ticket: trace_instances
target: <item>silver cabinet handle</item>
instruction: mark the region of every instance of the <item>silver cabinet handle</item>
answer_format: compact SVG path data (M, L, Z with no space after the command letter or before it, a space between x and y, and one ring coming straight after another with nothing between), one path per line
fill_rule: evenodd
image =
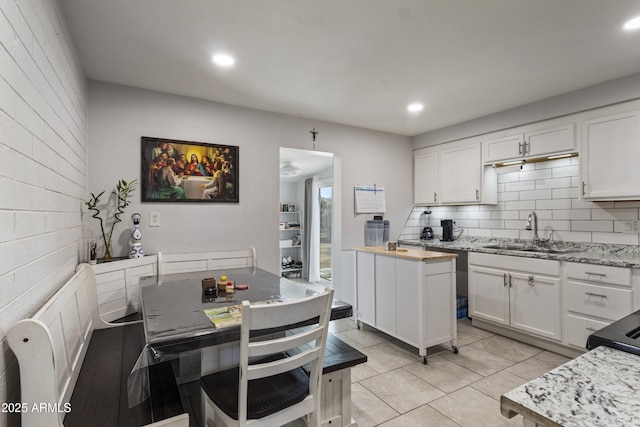
M507 285L507 274L505 273L503 273L503 286L506 287Z
M590 296L599 297L605 299L607 298L607 295L591 293L592 292L586 292L586 295Z
M584 273L588 276L594 275L595 276L604 277L608 276L604 273L587 272Z
M476 189L476 199L478 202L479 198L479 189Z
M512 285L512 276L509 272L508 274L509 282L509 286L511 289Z
M518 143L519 149L519 153L520 155L524 155L523 150L523 145L522 143Z
M586 185L586 184L583 180L582 185L582 195L583 197L586 193L585 191Z
M524 145L523 155L527 155L528 152L530 152L530 144L528 144L525 140Z
M434 202L437 202L437 192L434 192Z

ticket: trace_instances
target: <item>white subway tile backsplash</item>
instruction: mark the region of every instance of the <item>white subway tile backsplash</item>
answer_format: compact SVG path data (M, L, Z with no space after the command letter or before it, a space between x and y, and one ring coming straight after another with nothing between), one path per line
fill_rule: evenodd
M557 199L576 199L579 197L579 193L577 188L562 188L560 189L553 189L552 192L552 198Z
M594 232L592 235L592 243L612 244L633 245L638 245L639 241L640 235L636 234L610 233L607 233Z
M507 230L493 229L491 235L491 237L495 238L512 239L516 239L520 238L519 235L519 231L517 230Z
M579 176L579 166L577 165L571 165L573 166L559 167L551 169L553 171L553 175L551 176L555 177L553 178Z
M536 202L533 200L528 200L526 201L507 201L505 204L505 209L508 210L535 210L536 206Z
M552 169L535 169L537 170L525 171L520 172L520 181L536 180L552 178Z
M529 180L527 181L518 181L507 183L505 182L504 191L509 192L521 191L530 190L535 190L535 180Z
M531 200L550 199L552 195L550 188L545 190L520 191L520 200Z
M638 209L592 209L592 220L638 220Z
M540 179L535 181L535 189L557 189L561 188L563 189L571 187L571 178L567 177L560 178L556 178Z
M536 209L571 209L571 199L554 199L552 200L540 200L536 201Z
M505 220L509 220L520 219L519 211L508 211L505 210L501 211L495 211L491 212L491 214L490 218L496 220L502 219ZM487 218L482 218L485 219Z
M613 221L589 221L575 220L571 222L571 231L580 231L603 232L613 232Z
M553 210L553 219L558 220L591 220L591 215L592 209L571 209L567 210L559 209L557 210Z

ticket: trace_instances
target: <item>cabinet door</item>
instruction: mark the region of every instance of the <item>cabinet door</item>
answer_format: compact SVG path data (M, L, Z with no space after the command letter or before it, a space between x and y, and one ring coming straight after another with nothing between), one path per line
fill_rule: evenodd
M636 198L640 196L640 169L637 164L640 159L640 112L613 115L584 122L582 126L581 167L582 189L581 193L584 199L597 200L612 200Z
M506 271L475 266L470 265L468 273L469 299L469 310L471 317L475 317L509 326L509 298L508 275Z
M561 305L560 278L555 278L531 274L517 273L511 273L510 286L510 322L512 327L531 333L560 341L562 337L561 330Z
M396 258L394 257L375 255L375 300L376 304L375 311L375 324L376 328L392 335L396 335Z
M357 251L356 258L356 289L357 293L356 298L356 304L357 318L362 321L371 325L375 325L375 254Z
M526 145L525 147L527 156L535 157L548 155L556 153L566 152L570 152L576 149L574 130L574 123L554 128L540 130L526 133L524 138Z
M438 185L439 173L439 156L437 151L428 153L416 154L414 158L414 204L429 204L433 205L438 203L438 193L439 189Z
M467 203L481 203L482 177L481 146L479 142L470 145L442 150L440 153L440 200L442 204Z
M523 134L521 133L515 135L486 141L484 142L485 148L485 162L490 163L521 158L525 155L524 146Z
M423 262L413 261L397 258L396 263L396 313L397 317L396 324L396 335L401 339L417 347L422 347L424 339L422 339L425 326L425 320L423 317L425 309L423 304L425 296L424 289Z

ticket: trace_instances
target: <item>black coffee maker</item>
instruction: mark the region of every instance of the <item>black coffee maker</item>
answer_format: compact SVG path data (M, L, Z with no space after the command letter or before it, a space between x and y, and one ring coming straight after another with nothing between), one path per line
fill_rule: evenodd
M454 241L453 224L453 220L441 220L442 232L442 237L441 241Z

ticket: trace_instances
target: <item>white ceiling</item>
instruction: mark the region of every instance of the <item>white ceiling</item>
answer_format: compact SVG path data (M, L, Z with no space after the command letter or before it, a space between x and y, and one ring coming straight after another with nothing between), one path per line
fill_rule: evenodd
M321 172L329 168L333 165L333 154L318 151L304 150L281 147L280 150L280 162L290 161L292 165L301 169L301 175L290 177L281 176L280 181L287 182L299 181L303 177L310 176Z
M221 102L229 104L411 136L606 81L640 72L640 32L622 32L624 21L640 14L640 0L227 0L60 0L88 78ZM232 69L218 69L211 64L211 54L223 50L237 57ZM408 103L422 101L426 108L418 115L406 112Z

